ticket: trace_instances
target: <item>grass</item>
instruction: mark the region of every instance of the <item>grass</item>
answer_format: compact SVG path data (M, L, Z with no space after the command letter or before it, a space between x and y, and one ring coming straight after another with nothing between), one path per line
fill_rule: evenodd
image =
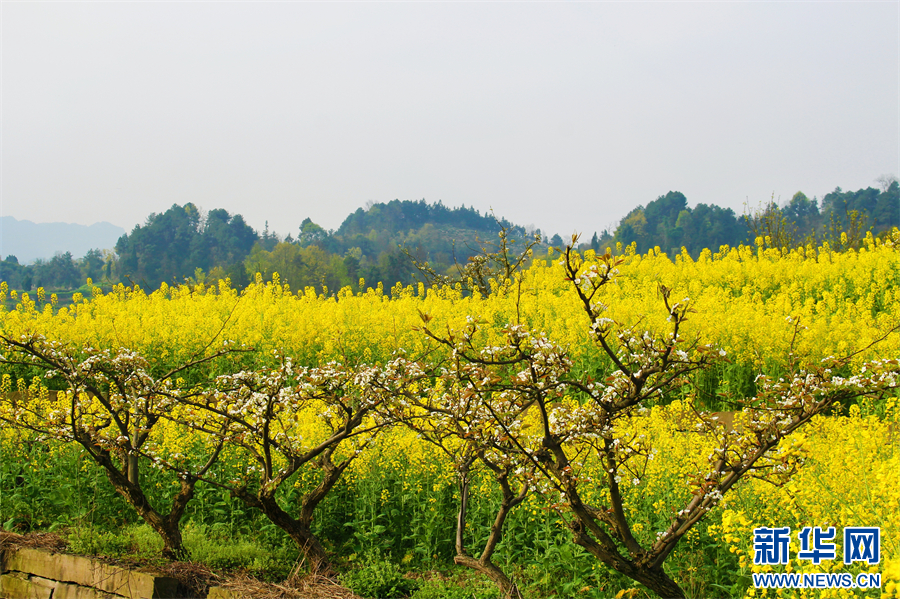
M231 536L215 533L203 525L191 522L183 527L183 540L191 562L203 565L214 571L225 572L242 572L269 582L282 581L289 577L297 564L298 552L294 546L268 544L243 535ZM79 526L70 529L66 535L70 551L75 553L114 558L126 558L152 562L158 558L163 546L160 537L146 524L133 524L116 531L110 531L90 526Z

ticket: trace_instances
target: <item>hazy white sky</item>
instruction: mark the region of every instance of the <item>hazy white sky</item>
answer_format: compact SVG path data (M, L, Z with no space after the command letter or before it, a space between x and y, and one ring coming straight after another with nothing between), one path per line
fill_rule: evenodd
M38 222L113 223L129 230L151 214L185 202L242 213L251 225L294 235L305 216L330 229L369 200L418 199L489 209L519 224L534 224L548 233L603 230L634 208L674 189L685 193L690 204L713 203L735 209L803 191L810 196L870 186L882 174L900 175L900 2L392 3L206 2L1 2L2 16L2 178L0 214Z

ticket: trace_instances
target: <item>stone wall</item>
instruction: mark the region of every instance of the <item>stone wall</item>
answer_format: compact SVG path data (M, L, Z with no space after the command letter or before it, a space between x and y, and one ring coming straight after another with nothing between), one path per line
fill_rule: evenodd
M0 599L164 599L178 596L178 582L173 578L149 572L135 571L106 564L90 558L29 548L8 548L0 552Z

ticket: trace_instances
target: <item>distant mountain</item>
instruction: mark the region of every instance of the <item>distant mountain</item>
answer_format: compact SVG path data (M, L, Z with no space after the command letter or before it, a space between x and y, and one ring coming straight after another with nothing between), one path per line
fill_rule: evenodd
M0 221L0 260L10 255L16 256L20 264L30 263L38 259L50 259L58 252L70 252L74 258L82 257L91 249L110 249L115 247L117 240L127 231L107 222L96 223L90 226L77 224L61 223L36 223L26 220L18 220L10 216L1 216Z
M151 290L164 281L170 284L214 282L226 278L241 289L261 274L268 281L276 273L295 290L310 287L335 291L343 288L416 282L422 277L415 263L427 262L431 273L455 276L458 264L464 264L484 246L498 243L497 231L505 227L513 253L540 232L465 206L456 208L421 201L395 200L384 203L372 203L349 214L337 230L327 230L307 218L285 239L264 230L261 234L253 230L240 215L216 208L204 214L193 204L174 205L163 213L153 214L129 233L106 222L88 226L58 223L38 224L2 216L0 222L0 279L15 289L72 290L83 284L87 278L105 283L123 282ZM858 248L868 230L878 234L900 225L900 182L889 178L878 189L870 188L844 192L839 187L819 200L799 192L785 205L770 203L743 217L732 210L702 203L690 208L685 195L674 190L630 211L615 229L583 237L579 250L599 250L632 243L641 254L655 248L673 258L684 249L695 258L706 248L718 251L723 245L734 247L760 239L777 249L827 241L835 248ZM538 256L550 246L561 247L565 241L555 234L535 248Z

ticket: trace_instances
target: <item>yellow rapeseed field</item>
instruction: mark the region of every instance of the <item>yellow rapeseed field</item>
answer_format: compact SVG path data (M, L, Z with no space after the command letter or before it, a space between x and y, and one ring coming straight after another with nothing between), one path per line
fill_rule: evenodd
M227 343L263 354L277 350L305 366L337 362L382 364L400 350L413 360L425 355L433 345L417 330L423 313L431 316L431 330L459 330L470 316L479 318L490 335L502 336L501 327L518 319L567 348L579 370L603 366L588 334L586 317L566 281L556 253L536 257L517 287L498 284L490 295L464 294L461 287L381 286L364 291L293 289L276 275L269 282L260 278L240 292L227 283L147 289L118 285L108 294L96 287L91 297L78 297L72 306L59 308L42 293L18 295L15 309L0 308L0 331L9 338L35 334L76 347L133 349L161 369L217 350ZM812 365L827 357L853 355L854 366L878 357L900 357L900 308L900 231L884 241L868 237L860 250L832 251L827 245L802 247L785 254L761 246L706 251L695 261L685 252L674 260L655 250L641 256L628 247L611 248L625 259L613 284L603 287L597 300L609 306L608 316L625 326L665 332L667 315L661 304L659 285L671 288L674 299L690 298L693 311L682 334L726 350L734 372L780 374L792 360ZM719 564L692 561L688 553L711 542L733 558L745 597L766 596L748 582L750 574L770 567L753 565L753 527L831 527L860 526L881 526L881 564L845 566L840 559L816 565L794 559L780 571L870 571L883 573L881 598L900 596L900 405L890 397L879 404L865 403L816 420L777 449L799 469L784 485L751 478L731 492L705 526L695 528L685 540L684 556L672 558L673 575L684 585ZM442 493L453 494L454 472L448 459L410 430L396 427L367 448L346 474L346 483L359 489L376 510L422 496L413 508L424 518L440 515ZM691 407L676 399L627 422L653 440L656 456L625 496L626 508L644 515L634 532L639 540L650 540L690 489L685 483L710 451L712 440L679 428L679 415ZM189 453L196 440L190 430L169 421L154 431L156 446L175 455ZM35 401L51 402L39 380L18 379L4 375L1 392L31 389ZM769 591L768 596L827 597L860 596L852 590L804 591ZM539 520L549 507L534 494L520 508L525 522ZM18 433L7 428L0 432L4 459L18 459ZM721 372L716 388L723 396L739 393L737 375ZM296 429L312 441L321 433L311 418ZM303 470L295 485L312 485L315 473ZM11 294L4 283L0 288L0 301ZM390 487L377 483L389 479L400 482Z

